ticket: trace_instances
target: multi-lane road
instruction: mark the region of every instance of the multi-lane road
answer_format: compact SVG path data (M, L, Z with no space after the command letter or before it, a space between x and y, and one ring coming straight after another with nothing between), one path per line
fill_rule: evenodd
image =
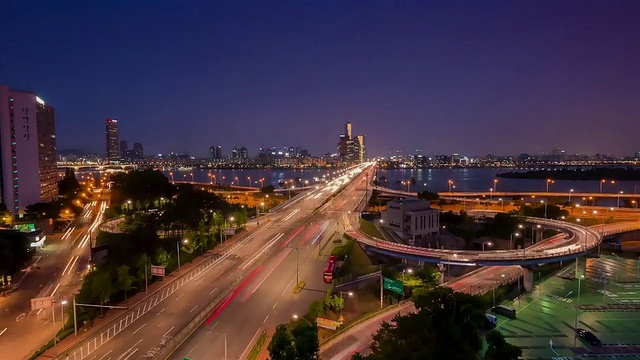
M333 181L301 194L272 213L261 217L260 226L208 254L209 260L172 282L100 329L91 331L82 341L58 358L67 359L123 360L153 357L166 351L165 347L189 324L213 302L217 305L214 310L206 313L205 321L173 352L172 358L213 359L224 359L225 339L228 359L238 359L245 355L262 329L287 321L296 313L304 314L312 300L322 298L329 286L323 282L322 275L328 254L318 255L321 244L325 244L336 230L336 223L343 215L362 205L367 178L371 179L371 168L362 166ZM301 294L293 294L297 268L300 282L306 282ZM332 197L331 201L323 205L324 201ZM336 192L345 185L344 191Z
M61 300L69 298L79 288L90 257L89 242L91 231L98 226L103 211L106 205L104 201L97 200L85 205L82 214L70 224L68 228L61 234L48 235L44 248L35 255L33 264L16 291L4 298L0 298L0 354L11 354L11 359L26 359L51 338L61 327ZM52 297L56 304L54 308L57 324L52 323L53 315L50 308L31 312L31 299L38 297Z

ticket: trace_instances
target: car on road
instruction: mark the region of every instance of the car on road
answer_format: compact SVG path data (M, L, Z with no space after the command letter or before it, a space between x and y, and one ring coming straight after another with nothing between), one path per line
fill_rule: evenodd
M589 344L593 346L602 346L602 344L600 340L590 331L589 331L585 329L579 328L577 329L576 330L576 335L580 338L587 342Z

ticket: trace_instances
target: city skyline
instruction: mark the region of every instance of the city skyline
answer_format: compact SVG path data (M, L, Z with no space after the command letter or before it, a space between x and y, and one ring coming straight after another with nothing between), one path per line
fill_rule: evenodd
M638 151L633 138L637 116L634 91L640 77L637 67L640 51L631 36L640 4L627 0L610 7L606 2L522 2L495 4L411 3L393 6L382 3L359 4L333 1L320 4L296 4L281 2L269 6L258 2L213 4L201 4L177 11L169 2L98 5L75 1L74 6L11 4L0 25L14 46L25 43L32 44L26 57L7 47L0 72L3 82L17 89L31 89L57 105L60 148L78 148L100 153L101 119L113 117L123 122L120 130L144 144L148 153L183 151L205 157L210 142L229 149L240 144L258 147L262 144L299 144L315 154L335 151L334 129L351 120L366 135L369 156L419 149L441 153L488 154L540 153L559 143L577 153L601 153L628 156ZM167 54L166 42L172 39L185 39L174 43ZM140 21L131 22L127 18L140 15Z

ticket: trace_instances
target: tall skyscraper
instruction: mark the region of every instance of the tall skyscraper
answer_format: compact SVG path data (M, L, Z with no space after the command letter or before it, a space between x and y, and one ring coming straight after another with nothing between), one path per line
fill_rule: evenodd
M345 133L347 140L351 140L353 139L352 134L352 125L350 122L346 122L345 127Z
M120 139L120 159L125 160L123 159L128 159L130 156L128 147L128 143L126 139L122 139L121 141Z
M366 157L365 144L365 135L358 135L357 137L357 141L359 149L359 161L363 163Z
M340 134L337 148L339 156L344 163L353 163L359 161L363 161L360 159L364 159L364 153L361 153L360 146L360 139L353 139L352 125L350 122L346 122L345 127L345 134ZM364 144L364 136L362 136L362 144Z
M106 157L107 161L119 161L121 155L119 145L119 138L118 121L108 117L105 121L106 131Z
M134 142L132 150L134 159L143 159L144 157L144 153L142 144L139 142Z
M47 104L33 92L12 90L9 86L0 86L0 199L14 215L24 212L25 208L32 204L40 202L49 202L56 199L58 194L57 179L57 162L55 124L55 109Z

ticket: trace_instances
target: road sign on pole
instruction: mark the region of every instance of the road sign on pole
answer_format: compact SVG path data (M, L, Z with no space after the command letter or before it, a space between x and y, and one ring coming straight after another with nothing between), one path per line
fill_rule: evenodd
M151 275L154 276L164 277L165 275L165 267L161 266L159 266L151 265Z
M405 294L404 293L403 286L402 282L384 277L383 280L383 288L401 295Z
M39 298L32 298L31 301L31 311L38 310L47 308L51 308L53 302L52 297L43 297Z

